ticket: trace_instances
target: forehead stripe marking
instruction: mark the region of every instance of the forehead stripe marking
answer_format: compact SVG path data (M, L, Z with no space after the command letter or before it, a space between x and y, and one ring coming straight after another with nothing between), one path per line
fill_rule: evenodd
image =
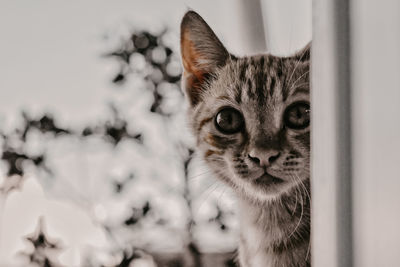
M242 89L241 86L240 86L236 87L235 101L239 104L241 104L242 93Z
M265 75L263 71L263 70L258 69L254 78L255 78L256 85L256 92L258 100L261 106L265 104L266 100L266 84Z
M249 78L247 81L247 94L249 99L253 99L255 97L255 93L253 91L253 83L251 79Z

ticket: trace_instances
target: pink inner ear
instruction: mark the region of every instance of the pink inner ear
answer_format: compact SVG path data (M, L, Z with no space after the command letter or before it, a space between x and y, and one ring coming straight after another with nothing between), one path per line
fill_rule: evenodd
M189 37L190 34L186 31L182 34L181 45L181 49L184 68L186 72L196 76L197 79L201 79L201 78L204 74L204 70L202 70L200 65L199 62L201 58L201 56L197 50L196 52L196 49L192 41Z
M186 31L182 33L181 42L181 50L182 58L184 69L184 77L186 85L186 89L192 102L192 104L197 103L201 90L201 85L204 79L206 72L199 63L202 57L196 49L193 43L189 37L190 34Z

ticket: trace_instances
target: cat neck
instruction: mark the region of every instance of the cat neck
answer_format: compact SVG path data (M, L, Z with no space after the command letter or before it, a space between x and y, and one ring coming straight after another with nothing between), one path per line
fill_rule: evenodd
M309 182L304 184L304 190L295 187L292 192L284 195L279 199L266 203L257 203L244 198L240 200L240 213L241 227L239 255L241 266L246 267L272 267L285 266L289 267L293 266L310 266L310 209Z

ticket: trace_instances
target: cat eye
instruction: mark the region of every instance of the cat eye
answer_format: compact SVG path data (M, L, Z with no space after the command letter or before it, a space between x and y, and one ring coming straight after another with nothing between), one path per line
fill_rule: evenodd
M242 114L237 110L233 108L229 107L228 107L219 111L215 117L215 125L217 129L221 132L225 134L233 134L239 132L243 128L244 124L244 120Z
M287 107L284 113L284 123L288 128L295 129L304 129L308 127L310 123L310 107L308 103L302 102L297 102L292 104Z

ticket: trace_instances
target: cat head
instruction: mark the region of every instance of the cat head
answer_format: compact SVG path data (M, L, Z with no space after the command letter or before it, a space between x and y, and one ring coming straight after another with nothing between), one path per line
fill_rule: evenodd
M291 57L278 57L266 54L247 57L237 57L230 54L204 20L195 12L189 10L183 18L181 26L181 53L184 70L182 83L189 102L189 120L197 141L197 145L205 160L218 176L243 196L256 201L267 201L275 199L292 188L298 186L309 178L310 154L310 110L309 89L310 45Z

